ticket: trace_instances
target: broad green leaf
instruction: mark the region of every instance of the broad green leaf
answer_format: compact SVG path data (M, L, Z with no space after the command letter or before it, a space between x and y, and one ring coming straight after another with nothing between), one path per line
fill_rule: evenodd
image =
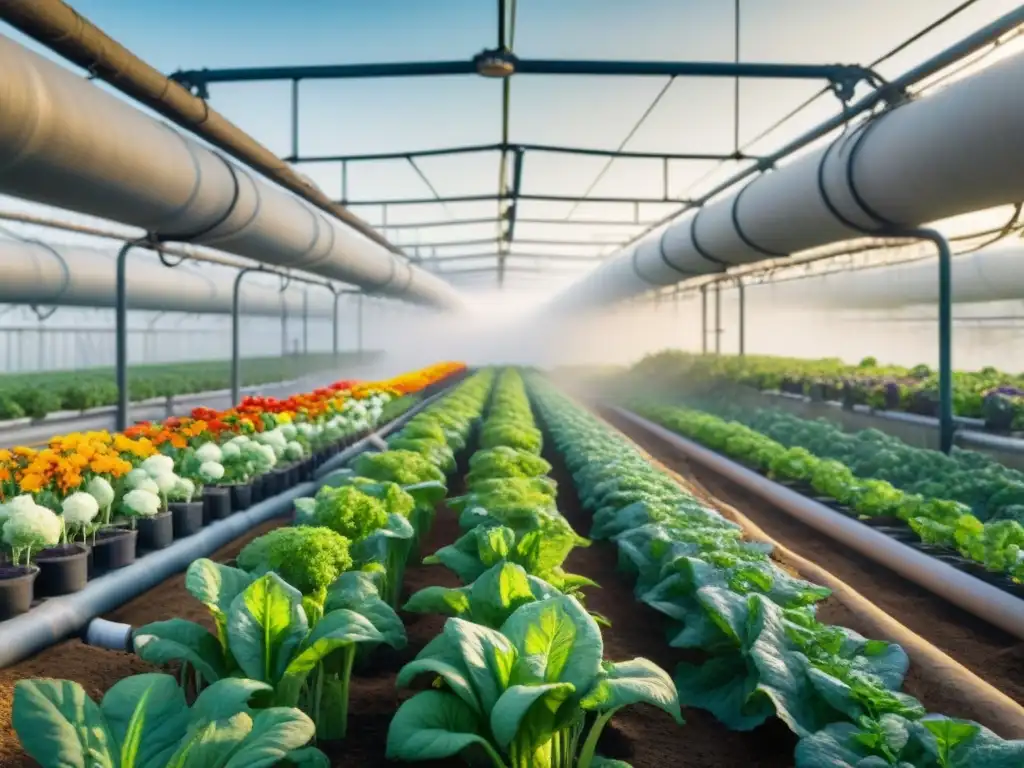
M714 657L698 666L682 663L677 667L675 681L681 704L708 710L729 729L741 731L750 730L762 724L776 712L771 700L758 690L759 677L756 670L749 670L741 653L734 652Z
M312 497L301 497L294 500L296 515L295 515L297 524L306 524L314 518L316 507L316 499Z
M489 712L509 683L516 657L515 648L504 635L496 630L456 618L447 619L442 633L451 640L451 646L459 655L468 678L479 700L482 712Z
M268 573L256 580L241 594L236 597L229 612L228 635L231 652L246 676L252 679L274 684L280 679L296 650L308 632L307 620L303 610L301 593L289 585L275 573Z
M539 745L547 741L551 736L559 707L576 691L571 683L548 683L529 685L513 685L503 692L491 711L490 718L491 731L500 746L506 750L522 729L527 743Z
M396 687L401 688L408 687L417 676L428 673L440 677L452 692L473 711L482 716L484 712L481 706L478 695L474 689L467 671L461 663L461 659L456 661L433 657L416 659L403 666L399 672L396 681Z
M190 718L183 692L171 675L153 673L137 675L123 679L110 688L102 700L100 708L111 734L118 745L122 768L163 768L177 748L178 744L186 732Z
M181 619L175 618L146 625L134 631L133 640L136 655L152 664L165 664L172 661L188 662L199 672L207 683L214 682L227 676L228 671L220 641L199 624Z
M600 679L586 694L580 703L584 709L607 711L638 703L651 704L668 713L679 723L683 723L675 685L670 676L654 663L644 658L638 658L624 662L603 662Z
M26 753L45 768L56 766L63 768L116 768L118 764L118 745L108 729L100 709L86 694L83 688L77 683L65 680L18 680L14 688L12 723Z
M291 752L304 746L315 736L315 726L312 720L300 711L293 708L276 707L260 711L252 721L251 731L224 766L224 768L273 768Z
M571 683L576 691L582 693L590 688L599 672L603 653L603 643L599 627L575 598L566 596L525 604L515 611L500 629L520 653L512 678L512 683L529 684L564 682Z
M494 527L479 528L473 529L477 536L478 556L485 567L490 567L507 558L515 545L515 533L509 528L502 526L492 526Z
M621 760L602 757L603 756L595 756L590 763L590 768L632 768L631 764Z
M242 743L251 732L253 721L250 715L243 712L230 717L202 724L192 730L179 747L167 764L167 768L208 768L212 766L224 766L229 757Z
M229 718L241 712L252 716L251 700L259 695L263 703L269 703L273 689L269 684L242 678L228 678L212 684L201 691L190 711L190 719L193 724Z
M380 588L381 574L367 571L349 571L344 573L329 587L324 610L328 612L337 608L355 609L353 607L371 599L381 599Z
M536 600L527 572L521 566L507 562L501 562L486 571L470 585L469 592L473 621L489 627L500 627L514 611L523 605Z
M470 611L470 598L468 592L469 587L453 588L437 586L430 586L413 593L402 609L408 612L428 614L437 614L454 617L462 616Z
M254 577L243 570L224 565L205 558L201 558L192 562L186 571L185 584L186 589L209 609L215 621L222 647L227 651L227 615L235 598L245 590L253 581Z
M278 687L278 703L287 706L295 706L303 683L314 667L331 653L344 645L368 642L380 642L384 639L380 633L366 617L347 609L338 609L326 615L303 642L288 663Z
M444 483L437 481L428 481L419 483L403 486L403 490L410 494L415 500L418 506L433 508L444 499L447 494L447 488Z
M293 750L287 754L281 764L285 766L293 766L296 768L330 768L330 760L320 749L313 747L304 747L296 750Z
M477 745L486 750L494 750L481 735L481 722L472 708L454 695L438 691L425 691L415 695L400 706L390 724L387 739L386 755L388 759L415 761L441 759L457 756L466 749Z

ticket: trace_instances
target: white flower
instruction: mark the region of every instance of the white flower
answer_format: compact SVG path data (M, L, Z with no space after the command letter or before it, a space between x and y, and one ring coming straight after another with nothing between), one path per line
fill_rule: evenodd
M190 502L196 491L195 485L193 481L187 478L177 477L175 486L171 493L174 498Z
M242 453L242 448L239 444L228 443L221 448L221 456L216 459L208 459L214 461L230 460L239 458Z
M86 487L86 491L95 498L101 508L107 509L113 502L115 498L115 493L110 483L105 479L101 477L93 477Z
M157 488L160 495L165 496L175 488L179 479L178 476L171 472L158 475L152 479Z
M161 502L159 496L145 490L137 489L128 492L123 499L123 504L132 516L143 517L151 517L155 516L160 512Z
M277 455L273 448L269 446L259 445L258 447L261 458L261 463L262 463L271 468L277 464Z
M282 425L278 428L286 440L293 440L297 434L297 429L294 424L287 423Z
M291 460L298 460L302 458L304 454L303 447L298 443L293 441L286 444L284 455Z
M248 436L244 435L238 435L227 442L225 445L235 445L243 448L246 444L253 442Z
M159 487L155 481L151 478L147 477L146 479L135 484L133 488L135 490L141 490L154 495L159 495L160 492Z
M150 480L149 472L141 468L137 468L132 470L125 475L125 483L128 488L132 489L140 487L140 485Z
M31 507L23 503L12 513L3 525L3 539L13 549L31 548L37 550L57 545L60 540L63 528L60 518L52 511L33 502Z
M224 467L220 464L212 461L202 463L198 472L205 482L213 483L223 478L225 471Z
M20 512L31 512L38 506L35 501L34 497L30 494L22 494L10 500L6 505L8 508L8 515L12 516Z
M162 474L172 473L174 469L174 462L171 457L160 454L156 454L145 459L142 463L140 468L146 472L152 479Z
M208 441L198 448L195 453L200 462L220 462L222 459L222 449L216 444Z
M66 527L83 528L92 522L99 512L99 503L91 494L83 492L75 492L62 501L62 513Z

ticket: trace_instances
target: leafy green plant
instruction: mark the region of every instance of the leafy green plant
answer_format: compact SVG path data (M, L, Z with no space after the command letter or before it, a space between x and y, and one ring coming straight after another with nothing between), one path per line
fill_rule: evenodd
M377 594L372 575L353 572L344 575L329 590L321 610L308 617L302 594L272 571L254 579L247 573L202 559L190 565L185 586L210 609L218 629L215 636L198 624L178 618L149 624L134 631L136 653L149 663L183 662L196 671L200 685L240 675L268 685L274 705L300 708L311 715L321 738L343 738L346 732L349 682L358 644L386 644L399 648L407 643L403 625L395 613Z
M590 768L594 763L596 743L603 728L619 708L637 703L649 703L682 722L674 686L666 673L645 658L615 663L602 661L603 643L598 625L572 596L562 596L525 604L513 612L498 631L457 618L448 619L442 632L399 672L398 685L407 686L421 675L437 676L442 682L442 689L420 692L401 705L388 730L387 755L390 759L423 760L480 754L501 768L531 768L542 765L552 768ZM588 712L595 714L584 738Z
M15 684L12 723L26 752L44 768L64 768L71 765L110 768L267 768L281 764L325 768L330 764L324 753L306 745L315 735L314 723L295 707L253 708L250 702L271 693L268 685L251 680L225 678L202 691L190 709L173 676L161 674L142 674L123 679L110 688L98 706L78 683L66 680L22 680Z
M237 555L237 564L241 569L257 576L270 572L278 573L287 583L321 604L327 589L339 576L353 565L349 540L329 528L300 526L278 528L252 540Z

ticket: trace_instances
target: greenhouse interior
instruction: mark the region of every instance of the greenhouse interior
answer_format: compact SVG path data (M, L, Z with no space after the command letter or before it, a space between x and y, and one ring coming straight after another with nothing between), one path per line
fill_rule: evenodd
M233 0L0 0L0 768L368 768L409 764L522 768L1024 768L1024 5L1004 0L774 0L528 0L282 4Z

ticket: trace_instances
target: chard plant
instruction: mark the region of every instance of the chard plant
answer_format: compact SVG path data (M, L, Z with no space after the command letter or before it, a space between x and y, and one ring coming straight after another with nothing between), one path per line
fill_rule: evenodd
M262 768L279 765L327 768L329 761L320 750L305 745L314 737L314 723L295 707L254 708L250 702L270 694L270 686L257 681L231 678L216 682L200 693L191 709L172 675L142 674L123 679L114 685L97 705L75 681L46 679L18 681L15 685L12 722L24 749L43 768L65 768L72 765L100 768Z
M668 674L644 658L615 663L603 661L603 642L598 625L573 596L560 596L521 605L496 630L454 617L448 619L442 632L399 672L398 686L406 687L423 674L439 679L434 688L414 695L400 707L389 727L386 755L392 759L411 761L464 757L485 759L498 768L569 767L586 768L607 764L594 754L602 730L619 708L637 703L651 703L682 723L676 690Z
M274 705L302 708L316 724L317 736L330 739L342 738L346 735L350 677L358 648L372 648L383 643L399 649L407 643L403 624L395 612L380 598L372 573L346 572L328 589L323 603L312 603L273 571L256 578L247 572L204 560L196 560L186 574L186 588L209 608L216 626L216 635L195 623L178 618L149 624L134 631L134 646L139 657L153 664L180 662L195 670L200 686L240 675L266 685Z

